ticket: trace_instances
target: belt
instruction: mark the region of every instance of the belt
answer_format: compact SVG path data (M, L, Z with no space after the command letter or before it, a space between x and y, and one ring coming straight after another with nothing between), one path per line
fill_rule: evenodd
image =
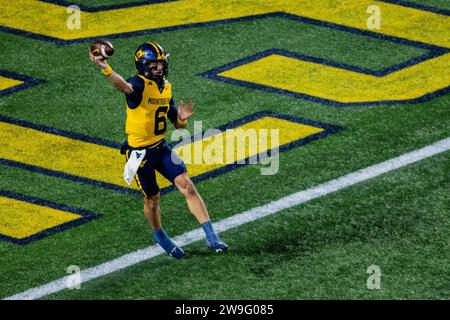
M153 149L157 149L162 146L165 145L165 139L161 139L161 140L153 144L145 146L139 147L133 147L129 145L127 140L123 142L120 148L120 153L123 154L130 150L134 150Z

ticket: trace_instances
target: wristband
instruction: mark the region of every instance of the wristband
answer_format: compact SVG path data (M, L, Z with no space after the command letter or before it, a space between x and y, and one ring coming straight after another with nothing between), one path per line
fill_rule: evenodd
M177 115L178 121L177 120L178 124L183 125L183 126L187 124L187 119L183 120L178 116Z
M106 68L101 70L104 75L107 76L111 74L113 70L112 70L111 66L107 65L107 67Z

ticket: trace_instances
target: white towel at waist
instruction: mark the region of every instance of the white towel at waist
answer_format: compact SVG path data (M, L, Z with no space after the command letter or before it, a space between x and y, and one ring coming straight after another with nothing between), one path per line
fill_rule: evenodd
M145 149L141 150L133 150L124 168L124 179L128 184L129 185L132 183L133 179L137 172L141 163L144 158L146 153Z

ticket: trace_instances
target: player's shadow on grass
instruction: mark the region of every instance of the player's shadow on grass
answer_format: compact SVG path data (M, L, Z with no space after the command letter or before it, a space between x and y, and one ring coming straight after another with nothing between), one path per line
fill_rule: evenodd
M227 237L223 236L224 241L228 242L230 249L226 254L238 260L249 260L248 266L249 271L260 277L269 277L283 265L296 260L309 259L315 255L320 254L334 248L338 251L348 246L349 253L358 248L377 246L381 243L395 242L415 233L414 227L418 221L425 219L420 213L414 214L402 212L374 212L368 209L367 212L352 216L345 212L328 215L305 217L296 220L292 220L285 224L271 224L271 232L267 232L267 226L248 228L245 232L233 233L232 241L227 241ZM208 250L197 250L195 254L208 255Z
M206 248L191 248L187 247L182 249L184 250L186 255L185 259L191 259L197 257L202 257L219 256L231 254L233 253L231 251L225 252L216 253L211 249L204 247Z

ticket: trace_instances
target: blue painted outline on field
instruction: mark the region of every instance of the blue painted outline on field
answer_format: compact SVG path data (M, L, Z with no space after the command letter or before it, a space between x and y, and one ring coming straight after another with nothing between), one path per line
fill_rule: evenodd
M410 67L419 63L442 55L449 52L450 50L434 50L404 62L389 67L381 70L374 70L366 69L355 66L333 61L295 53L288 51L275 48L272 48L244 58L226 64L198 74L200 76L205 78L259 90L266 92L276 93L333 106L339 107L350 106L361 106L408 103L423 102L449 91L450 86L444 88L417 98L401 100L389 100L369 102L345 103L301 93L246 81L230 78L218 74L275 54L304 61L306 61L364 74L375 76L380 78L405 68Z
M20 74L11 72L0 68L0 76L16 80L23 81L23 83L6 89L0 90L0 97L13 93L29 88L38 84L46 82L45 80L40 79Z
M397 0L376 0L377 2L381 2L393 4L405 7L416 9L421 11L425 11L439 14L447 16L450 16L450 10L430 6L409 1Z
M98 12L111 10L118 9L135 7L169 2L175 2L180 0L155 0L133 1L126 3L113 5L93 6L89 6L82 4L75 3L63 0L39 0L40 2L44 2L66 7L73 5L75 5L79 7L81 11L88 12ZM413 2L409 1L397 0L374 0L378 2L383 2L416 9L444 15L450 15L450 10L434 7Z
M92 186L99 187L123 193L133 194L137 194L136 190L114 184L96 180L66 173L61 171L53 170L16 161L3 158L0 158L0 164L3 165L15 168L23 169L28 171L35 172L41 174L59 178L68 180L79 183L87 184Z
M39 0L40 2L44 2L66 7L75 5L79 7L81 11L94 13L95 12L99 12L111 10L135 7L163 3L180 1L178 0L158 0L136 1L113 5L93 6L89 6L85 5L62 0Z
M243 21L247 21L269 17L277 17L283 13L277 12L272 13L262 14L226 19L186 24L178 25L174 26L140 30L136 31L127 32L81 38L70 40L66 40L59 38L44 35L10 27L0 26L0 31L18 35L34 39L54 43L58 45L70 45L76 43L82 43L92 41L100 38L110 40L116 38L125 38L149 34L154 34L172 31L182 30L200 27L219 25Z
M143 30L117 34L101 36L103 38L120 38L134 36L144 34L150 34L184 29L203 26L207 26L259 19L271 17L278 17L292 20L304 23L365 36L428 50L428 53L396 65L397 70L411 66L446 53L450 52L450 49L417 41L391 36L332 23L281 12L271 13L220 20L161 28ZM418 103L427 101L446 93L450 90L450 86L441 89L418 98L402 100L390 100L370 102L344 103L281 89L223 77L214 77L213 73L208 71L200 74L211 79L223 81L233 84L269 92L276 93L327 105L336 106L361 106L412 103ZM66 40L40 35L0 26L0 30L13 33L19 34L36 39L48 41L62 45L90 41L99 37L82 38L73 40ZM333 63L339 65L345 69L347 67L351 70L357 70L357 67L348 66L342 63ZM395 71L392 66L386 69ZM362 71L368 71L361 68L358 69ZM315 58L318 62L321 59Z
M16 238L0 234L0 240L6 241L21 245L29 243L68 229L73 228L82 224L99 218L103 215L91 211L62 204L46 200L13 192L0 189L0 197L4 197L37 205L80 215L81 217L75 219L61 224L57 226L46 229L25 238Z
M315 63L342 69L364 74L371 75L378 77L382 77L400 70L441 55L447 52L428 52L422 55L380 70L373 70L334 61L296 53L281 49L275 48L271 48L250 56L240 59L198 74L198 75L209 78L218 76L217 74L261 59L269 56L275 54L296 59Z
M268 116L325 129L324 131L317 133L281 146L279 146L279 152L283 152L292 148L301 146L313 141L341 131L345 128L340 126L323 123L290 115L276 113L269 111L260 111L220 126L216 128L209 128L223 131L238 127L255 120ZM63 172L32 165L8 159L0 158L0 165L23 169L41 174L64 179L79 183L87 184L92 186L99 187L127 194L140 195L140 191L135 189L92 179L78 176ZM242 160L245 164L235 163L227 165L191 178L195 183L221 175L237 168L263 156L263 153ZM33 125L33 129L82 141L86 141L86 136L58 130L45 126L41 126ZM88 138L89 142L111 147L119 151L118 143L110 141L101 140L99 144ZM8 118L8 123L14 123L20 126L23 122L25 127L30 127L30 123ZM171 185L160 190L161 194L165 194L175 189L175 186ZM191 135L191 141L196 141L203 137ZM180 142L172 142L168 144L172 148ZM5 118L0 116L0 121Z
M3 122L15 125L40 131L46 133L48 133L81 141L114 148L120 148L121 144L116 142L98 138L89 136L84 134L76 133L70 131L54 128L49 126L32 123L27 121L23 120L16 119L0 115L0 122Z
M222 132L226 130L235 128L256 120L266 117L272 117L310 126L325 129L322 131L305 137L280 146L278 149L279 153L298 147L300 147L314 141L339 132L344 130L344 127L320 122L291 115L272 112L273 111L260 111L215 128L210 129L216 129ZM194 183L200 182L209 179L222 175L228 172L249 164L253 161L266 156L266 152L263 152L251 157L248 157L242 160L246 164L233 163L191 178ZM175 186L172 185L161 190L161 194L163 194L175 190ZM198 136L191 136L192 141L197 141L203 137ZM267 155L272 155L272 150L268 150ZM178 143L176 142L170 144L171 148Z
M147 34L155 34L164 32L188 29L198 27L212 26L220 24L225 24L250 20L274 17L278 17L297 20L307 24L313 24L339 30L361 34L380 39L390 40L394 42L422 45L428 47L432 47L433 45L397 37L393 36L389 36L371 31L354 28L310 18L278 11L275 12L225 19L194 23L183 24L174 26L140 30L128 32L103 35L67 40L13 28L4 26L0 26L0 31L14 34L38 40L45 41L61 45L69 45L75 43L86 42L101 38L107 39L122 38ZM435 9L434 11L424 9L432 7L414 6L410 3L407 5L400 4L406 2L391 0L377 0L375 1L390 3L423 11L429 11L434 13L439 10L439 14L450 15L450 11L444 10ZM54 4L59 5L56 0ZM434 47L445 49L441 47L436 46ZM98 10L102 12L107 10ZM44 1L49 2L54 3L51 1ZM170 0L165 2L171 2ZM133 5L128 6L132 7Z

